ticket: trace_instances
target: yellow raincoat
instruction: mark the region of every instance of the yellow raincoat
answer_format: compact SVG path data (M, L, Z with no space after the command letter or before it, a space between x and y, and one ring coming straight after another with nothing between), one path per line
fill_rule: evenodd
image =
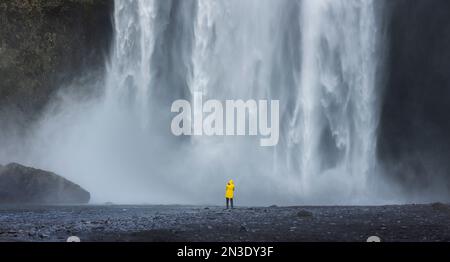
M234 197L234 192L235 186L233 180L231 180L227 183L226 188L226 190L225 197L231 199Z

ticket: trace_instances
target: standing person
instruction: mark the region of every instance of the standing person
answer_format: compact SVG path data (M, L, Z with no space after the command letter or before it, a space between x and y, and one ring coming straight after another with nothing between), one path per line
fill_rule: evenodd
M226 200L226 208L229 209L229 205L231 202L231 209L235 208L234 207L233 202L235 186L233 180L231 180L227 183L226 188L225 196Z

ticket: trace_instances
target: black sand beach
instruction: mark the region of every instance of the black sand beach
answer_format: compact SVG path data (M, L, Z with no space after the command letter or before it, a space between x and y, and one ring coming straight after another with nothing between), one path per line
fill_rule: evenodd
M76 235L83 241L103 242L108 241L191 241L195 242L210 241L273 241L277 242L292 241L366 241L369 236L378 235L382 241L419 241L423 242L450 241L450 206L442 204L425 205L378 206L300 207L239 207L233 210L225 210L221 207L191 206L119 206L113 205L97 206L93 205L77 206L36 206L32 207L4 206L0 207L0 241L17 241L64 242L70 236Z

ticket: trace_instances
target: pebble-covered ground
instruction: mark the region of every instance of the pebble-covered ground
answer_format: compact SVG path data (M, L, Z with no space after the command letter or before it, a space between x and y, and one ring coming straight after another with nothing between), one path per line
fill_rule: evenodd
M112 205L96 206L92 205L76 206L0 207L0 241L65 241L69 236L76 235L83 241L365 241L369 236L376 235L384 241L450 241L450 207L443 204L426 205L378 206L367 207L361 206L317 207L239 207L233 210L225 210L221 207L179 206L120 206Z

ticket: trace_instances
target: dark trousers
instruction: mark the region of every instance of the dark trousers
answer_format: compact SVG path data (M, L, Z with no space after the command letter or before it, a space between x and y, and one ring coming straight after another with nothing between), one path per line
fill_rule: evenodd
M228 210L229 207L230 202L231 204L231 208L233 209L234 208L233 203L233 198L226 198L226 207Z

